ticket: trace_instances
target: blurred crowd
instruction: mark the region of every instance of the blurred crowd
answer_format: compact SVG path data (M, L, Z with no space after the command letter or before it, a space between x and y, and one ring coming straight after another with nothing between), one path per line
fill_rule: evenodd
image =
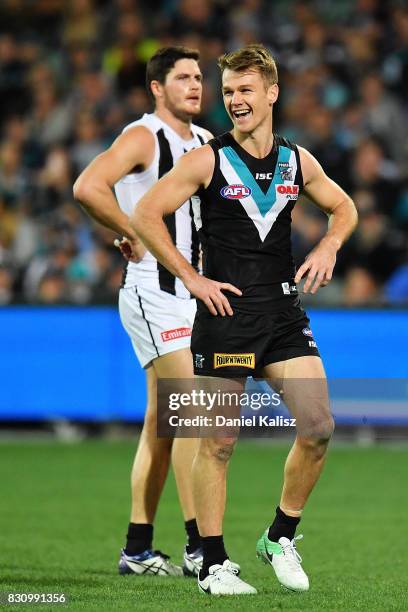
M408 304L408 9L405 2L374 0L306 0L85 0L2 0L0 7L0 304L23 303L45 304L115 302L123 268L121 256L113 246L113 234L91 222L73 200L72 185L76 177L95 156L109 146L125 124L152 110L145 89L145 62L161 45L182 44L200 49L204 83L203 112L199 123L217 134L231 128L222 104L217 56L251 42L264 42L277 57L281 95L275 110L275 130L308 149L317 157L328 174L352 196L360 213L359 228L338 256L335 281L316 295L314 303L353 305ZM305 200L294 208L293 241L297 262L301 261L325 232L326 218Z

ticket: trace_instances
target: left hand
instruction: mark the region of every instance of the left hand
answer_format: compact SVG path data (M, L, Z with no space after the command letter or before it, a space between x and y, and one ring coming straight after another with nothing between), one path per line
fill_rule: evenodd
M196 297L205 303L210 312L215 316L219 314L224 317L226 314L232 317L233 311L227 297L223 292L225 290L240 296L242 295L242 291L229 283L223 283L208 278L197 273L195 273L187 279L183 280L185 287Z
M320 242L307 256L304 263L300 267L297 272L295 278L295 284L299 283L302 278L307 274L307 277L303 289L303 293L307 293L309 289L312 294L316 293L319 287L326 286L332 278L332 275L336 260L337 247L328 239L323 238Z
M146 253L146 249L140 240L136 238L132 241L124 237L123 236L122 240L116 239L113 244L120 250L123 256L127 261L131 261L137 263L141 261Z

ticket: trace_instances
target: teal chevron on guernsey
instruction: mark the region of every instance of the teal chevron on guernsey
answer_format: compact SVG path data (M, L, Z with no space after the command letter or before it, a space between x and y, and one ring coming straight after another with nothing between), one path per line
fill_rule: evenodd
M297 161L295 151L283 145L279 145L277 161L270 170L275 174L266 194L262 191L249 168L232 147L226 146L219 149L220 171L228 186L240 186L247 189L245 197L239 196L233 200L241 206L255 226L262 242L264 241L271 230L277 218L291 200L296 200L298 195L298 186L293 184L297 173ZM286 174L292 178L284 180L280 171L280 167L291 170Z
M266 194L262 190L257 183L248 167L233 148L229 146L221 149L227 159L231 164L245 186L249 187L261 214L264 218L276 201L276 186L283 183L281 176L279 172L275 172ZM277 163L277 169L280 163L288 163L291 156L292 150L287 147L279 146L279 151Z

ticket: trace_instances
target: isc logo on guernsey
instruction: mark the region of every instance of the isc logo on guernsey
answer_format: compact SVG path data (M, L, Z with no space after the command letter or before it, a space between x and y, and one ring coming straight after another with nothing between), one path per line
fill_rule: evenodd
M252 191L250 188L242 184L235 184L233 185L228 185L224 187L220 190L220 194L225 198L230 199L236 199L245 198L251 195Z

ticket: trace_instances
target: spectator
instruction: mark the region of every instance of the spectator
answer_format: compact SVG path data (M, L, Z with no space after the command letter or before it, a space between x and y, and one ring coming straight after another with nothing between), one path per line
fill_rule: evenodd
M3 119L11 113L25 110L27 102L26 99L28 94L25 82L25 71L26 67L21 58L19 47L12 35L8 34L4 34L0 32L0 115Z
M343 248L338 259L338 273L341 274L343 270L347 270L357 264L365 269L379 285L382 285L402 262L405 254L405 240L403 234L396 229L392 230L385 217L374 209L359 213L360 222L355 234Z
M336 136L334 125L333 114L328 108L318 107L310 116L307 125L310 142L310 151L320 162L329 176L347 191L351 189L350 164L350 156L342 146Z
M70 133L71 125L71 116L66 102L57 95L57 85L55 76L51 69L45 64L41 64L34 67L31 73L30 78L32 97L32 108L28 118L29 134L30 138L38 142L43 149L61 143L66 142Z
M98 40L99 19L95 4L92 0L70 0L66 5L67 8L63 26L62 38L65 44L69 45L84 44L96 44Z
M68 300L68 294L66 282L63 273L58 270L48 270L42 277L39 282L37 297L37 302L44 305L53 305L66 303Z
M0 263L0 305L6 305L12 303L14 296L13 286L14 282L14 276L11 268L5 265Z
M365 306L369 306L379 302L379 288L372 274L365 268L356 266L349 269L346 275L343 294L343 301L344 305L352 307Z
M401 104L389 93L385 92L383 83L379 75L372 73L364 78L361 82L360 89L360 95L363 105L363 124L368 134L378 138L385 146L387 152L394 159L402 164L407 158L408 149L406 144L408 132L407 131L407 116L403 112Z
M100 153L106 148L106 143L104 143L101 137L101 131L100 124L95 115L90 112L85 111L78 114L76 118L75 135L75 143L71 150L71 158L74 165L76 175L80 174L85 167Z
M22 153L21 148L18 143L11 140L4 140L0 145L0 195L8 204L15 205L26 194L28 186L28 178L22 167Z

